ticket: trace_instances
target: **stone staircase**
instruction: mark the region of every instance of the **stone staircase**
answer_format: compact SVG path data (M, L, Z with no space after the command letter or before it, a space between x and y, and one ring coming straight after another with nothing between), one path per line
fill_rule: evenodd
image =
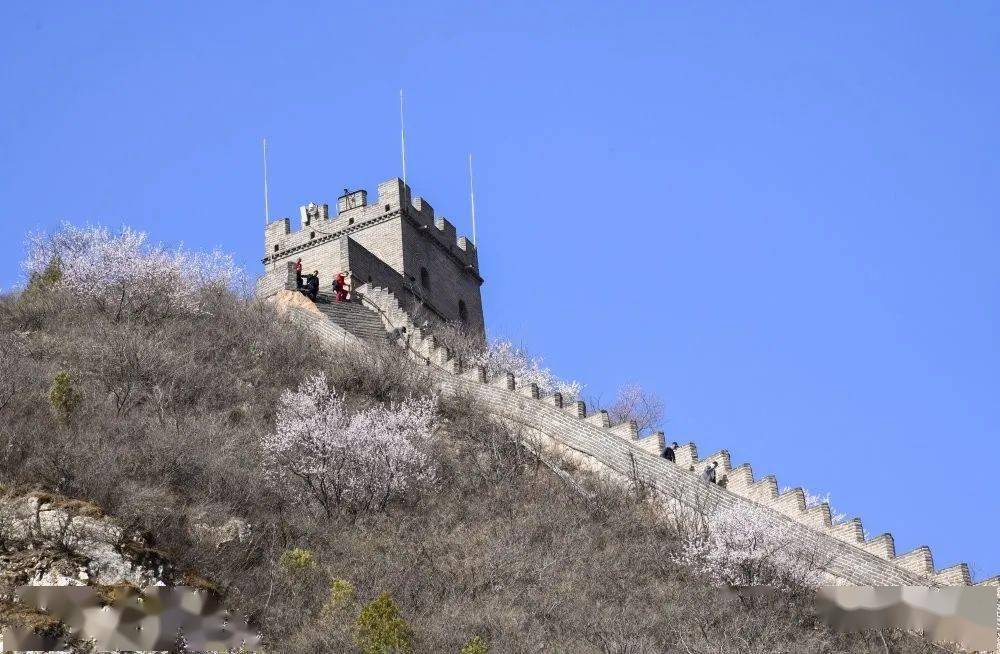
M383 343L387 341L387 333L383 322L377 313L357 301L337 302L334 296L322 293L317 297L316 308L331 321L340 326L350 333L368 343Z

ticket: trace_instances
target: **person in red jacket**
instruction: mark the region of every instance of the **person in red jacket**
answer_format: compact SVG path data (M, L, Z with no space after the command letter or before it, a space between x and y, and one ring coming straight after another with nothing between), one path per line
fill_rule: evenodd
M336 300L339 302L343 302L347 300L347 295L345 274L341 271L336 277L334 283L334 288L336 296Z
M300 256L295 263L294 267L295 271L296 281L296 287L301 289L303 285L302 268L302 262Z

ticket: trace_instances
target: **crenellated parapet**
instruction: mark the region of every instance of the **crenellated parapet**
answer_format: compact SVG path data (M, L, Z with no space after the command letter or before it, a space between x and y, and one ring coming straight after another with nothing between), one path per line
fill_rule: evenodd
M458 234L455 226L445 216L437 216L431 204L423 198L412 196L410 188L400 179L392 178L379 184L375 195L363 189L345 189L334 205L312 202L302 205L295 226L289 218L279 218L265 225L264 272L256 287L260 296L267 297L280 288L280 272L286 264L300 262L304 274L317 273L321 290L332 291L331 284L338 274L350 271L359 283L368 283L389 289L405 301L404 308L414 317L423 313L426 320L461 323L470 332L485 333L477 249L467 237Z
M698 473L714 462L718 462L717 478L725 478L725 486L729 491L779 512L801 523L863 550L910 572L931 578L942 585L970 585L971 581L968 565L963 563L935 570L931 549L923 545L897 555L892 534L886 533L867 539L861 518L853 518L834 525L829 504L824 502L807 507L804 489L796 487L780 493L777 477L768 475L755 479L751 465L746 463L732 469L729 453L724 450L699 459L695 443L686 443L677 449L676 466Z
M484 367L464 365L431 331L408 323L405 345L412 357L471 385L520 424L532 425L572 450L585 453L590 466L629 474L629 469L650 476L658 487L678 492L682 489L700 488L722 506L750 502L767 508L797 526L796 537L810 542L832 556L830 575L852 584L871 585L961 586L974 583L965 562L937 569L930 548L921 546L897 555L893 536L887 532L868 539L859 517L834 524L827 502L809 506L802 487L781 492L775 475L756 476L747 462L733 467L728 450L719 450L701 458L694 442L676 447L674 464L660 457L666 439L662 431L642 437L633 422L615 424L604 410L590 410L582 400L569 401L560 393L541 394L537 385L505 371L491 375ZM369 291L388 330L398 329L405 316L390 292L376 288ZM708 484L700 479L700 472L715 462L718 485ZM1000 588L1000 575L976 583Z
M434 209L428 201L420 197L411 197L410 188L400 179L394 178L378 184L376 201L370 204L367 190L347 190L338 198L335 215L330 216L329 205L322 203L309 203L299 207L299 223L293 231L290 218L277 218L265 227L265 250L263 261L265 265L291 256L345 234L353 233L402 216L418 230L434 240L448 255L455 258L462 268L478 276L478 253L470 239L463 235L458 235L455 226L444 216L435 216Z
M489 416L517 427L526 445L554 458L566 471L589 470L619 482L641 481L652 499L661 498L663 511L679 505L700 512L710 520L713 512L721 510L753 511L760 507L801 547L815 553L821 564L825 583L871 586L902 586L933 587L971 585L973 581L965 563L936 569L930 549L922 546L897 555L891 533L867 539L860 518L833 524L829 505L807 506L802 488L780 492L776 476L756 477L749 463L732 467L729 452L722 449L700 458L694 442L677 447L675 464L659 456L666 441L662 432L642 437L631 423L616 423L600 410L590 410L582 400L572 400L559 393L542 393L538 386L505 370L492 373L482 366L467 365L424 325L416 324L391 291L373 284L362 285L365 305L377 312L390 336L414 362L426 366L434 391L475 403ZM329 321L292 307L287 313L311 328L329 348L365 347L365 342ZM710 484L700 479L702 469L716 461L719 484ZM993 576L975 584L996 589L1000 617L1000 576Z

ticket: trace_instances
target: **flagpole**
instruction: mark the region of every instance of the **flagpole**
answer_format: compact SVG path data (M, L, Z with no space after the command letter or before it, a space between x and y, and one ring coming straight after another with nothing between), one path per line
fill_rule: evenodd
M405 141L404 112L404 106L403 91L401 88L399 92L400 102L400 115L401 137L402 170L404 185L406 182L407 177L406 170Z
M477 242L476 226L475 207L472 159L472 155L470 152L468 155L469 183L470 191L470 201L471 215L473 243L475 247L478 247Z
M267 157L267 150L266 137L263 140L263 161L264 183L264 196L265 218L265 226L269 225L269 213L268 180Z

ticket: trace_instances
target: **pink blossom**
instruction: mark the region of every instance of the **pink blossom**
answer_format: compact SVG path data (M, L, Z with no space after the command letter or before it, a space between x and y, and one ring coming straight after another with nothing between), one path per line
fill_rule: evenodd
M285 391L279 401L275 432L266 436L263 441L265 471L273 479L283 484L287 491L297 497L309 497L319 502L329 515L338 504L354 511L384 508L391 499L400 495L414 484L434 480L434 466L422 447L431 439L434 404L428 400L408 400L393 406L375 406L348 416L343 400L328 385L324 374L309 377L296 391Z
M553 375L549 369L543 367L541 358L533 357L523 348L503 339L498 339L490 342L487 348L474 358L472 363L486 368L489 375L494 376L510 371L524 384L536 384L544 395L559 392L568 398L577 397L582 389L582 385L575 381L564 381Z
M680 549L673 557L675 562L691 568L712 581L735 586L765 585L786 588L794 586L816 586L822 581L817 553L797 542L791 524L758 505L724 508L709 516L707 531L695 529L683 535Z
M230 256L219 251L200 253L179 248L171 250L147 242L147 234L125 226L115 235L105 227L89 226L81 228L65 222L53 235L35 234L29 239L28 254L23 266L29 277L40 274L52 263L57 263L61 275L57 283L78 299L92 302L118 317L127 312L139 313L153 305L191 310L197 308L198 293L209 286L230 287L241 274Z

